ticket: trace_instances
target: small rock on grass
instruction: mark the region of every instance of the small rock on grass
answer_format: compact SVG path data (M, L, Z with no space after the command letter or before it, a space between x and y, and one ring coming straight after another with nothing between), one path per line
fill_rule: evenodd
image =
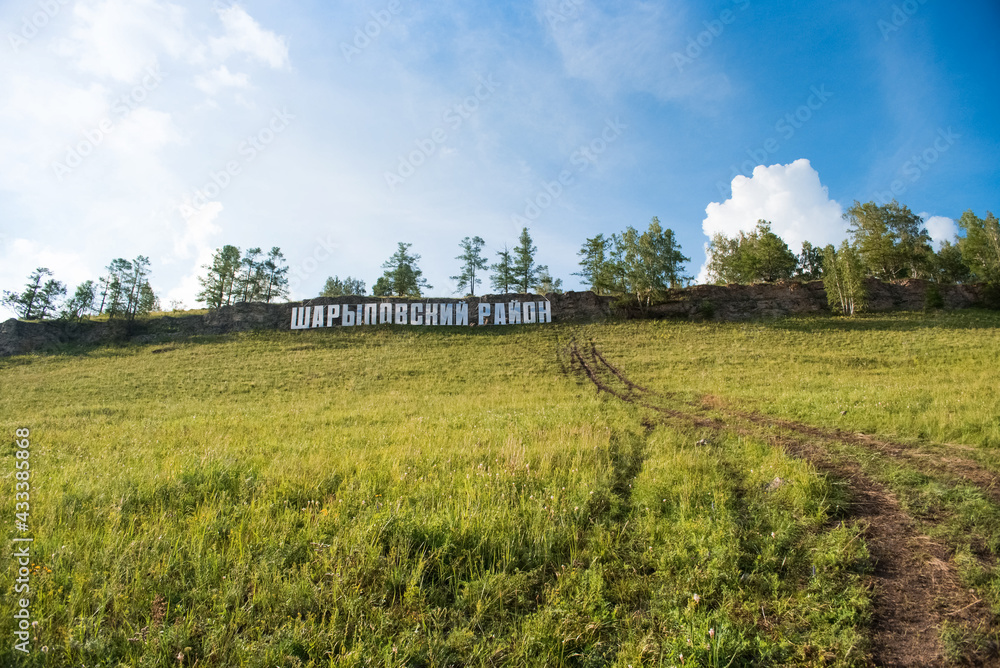
M767 484L765 490L768 492L772 492L776 490L786 483L786 480L776 476L771 482Z

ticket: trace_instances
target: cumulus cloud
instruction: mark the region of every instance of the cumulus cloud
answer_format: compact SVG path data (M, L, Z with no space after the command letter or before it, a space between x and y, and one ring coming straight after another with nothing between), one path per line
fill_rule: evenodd
M956 223L953 219L943 216L932 216L925 212L918 215L924 219L926 228L936 248L940 248L944 241L952 241L954 237L958 234L958 228Z
M242 53L275 69L280 69L288 64L288 48L285 39L268 30L263 29L239 4L217 10L225 31L224 37L210 39L210 44L213 53L222 58L226 58L235 53Z
M713 202L708 205L702 227L705 234L710 237L718 233L732 238L742 231L750 232L760 219L770 221L772 231L783 239L794 252L798 252L804 240L816 246L839 243L846 235L846 222L842 219L843 210L840 204L829 197L828 189L821 184L818 174L807 159L800 159L786 165L757 166L750 177L736 176L732 182L732 197L721 203ZM707 279L707 266L702 266L696 281L703 284Z

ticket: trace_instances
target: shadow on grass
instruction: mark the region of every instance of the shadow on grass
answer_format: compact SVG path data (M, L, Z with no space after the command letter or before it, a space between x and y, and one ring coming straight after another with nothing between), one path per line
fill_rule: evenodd
M1000 329L1000 311L984 309L964 309L951 311L938 311L927 313L921 311L859 314L852 317L836 316L795 316L779 319L753 321L753 324L775 330L785 331L818 332L909 331L932 329L978 330L983 329Z

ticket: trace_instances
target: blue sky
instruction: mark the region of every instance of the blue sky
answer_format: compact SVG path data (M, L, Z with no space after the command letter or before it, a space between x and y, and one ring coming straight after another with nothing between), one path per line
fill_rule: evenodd
M411 242L436 296L453 295L459 239L482 235L492 257L528 223L542 261L571 288L578 288L576 253L587 236L646 226L653 215L676 232L695 276L699 276L709 233L733 234L766 217L796 252L803 239L826 244L844 238L842 211L854 202L894 196L924 217L933 236L947 239L963 210L998 210L1000 7L995 1L817 2L604 2L576 0L483 4L397 0L349 3L255 1L203 3L157 0L9 0L0 11L0 288L18 289L34 266L49 266L71 289L118 257L151 256L153 286L166 306L174 299L194 308L199 269L222 244L282 248L293 270L293 299L316 295L329 275L361 277L371 287L398 241Z

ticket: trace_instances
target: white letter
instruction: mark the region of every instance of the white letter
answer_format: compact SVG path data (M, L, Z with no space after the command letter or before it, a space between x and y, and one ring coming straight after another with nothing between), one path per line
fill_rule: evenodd
M531 324L536 322L535 313L535 302L527 302L524 306L525 309L524 314L524 318L523 320L525 324Z
M326 327L332 327L335 323L335 319L340 318L340 308L341 308L339 304L328 305L327 312L327 316Z
M503 303L499 303L494 305L495 311L494 325L506 325L507 323L505 312L505 308Z
M304 329L309 327L311 307L295 307L292 309L291 322L291 330Z
M439 321L438 314L440 305L436 303L431 304L429 303L426 307L426 314L424 320L424 325L438 325Z
M478 325L481 326L485 325L486 318L490 317L491 309L491 305L487 303L480 302L478 306Z
M456 313L455 324L459 326L469 326L468 311L468 303L462 302L457 304L456 305Z
M519 301L510 301L509 310L509 324L521 324L522 320L521 315L521 310Z
M551 303L547 300L543 302L538 302L538 323L552 323L552 312Z

